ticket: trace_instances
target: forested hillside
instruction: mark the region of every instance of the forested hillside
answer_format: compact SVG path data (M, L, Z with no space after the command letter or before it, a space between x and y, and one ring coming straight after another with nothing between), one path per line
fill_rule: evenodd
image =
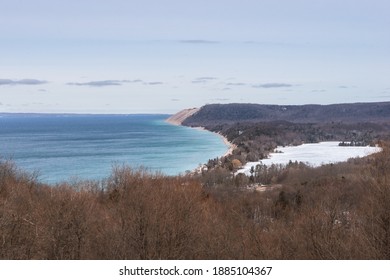
M325 141L337 141L349 143L356 145L374 145L380 140L390 140L390 101L380 103L359 103L324 105L285 105L239 104L212 104L203 106L195 113L184 120L182 124L188 126L200 126L223 135L237 147L230 156L222 160L216 159L209 161L208 168L220 167L232 170L232 161L237 160L242 164L251 161L257 161L267 157L277 146L295 145Z
M199 177L169 177L124 167L114 169L112 175L104 182L70 182L48 187L40 183L31 175L22 172L9 162L0 162L0 259L257 259L390 259L390 186L390 149L384 144L384 152L363 160L314 168L294 163L287 167L261 171L262 180L269 179L272 184L264 188L263 192L240 187L245 185L243 178L219 171Z
M381 122L390 120L390 102L383 102L379 103L358 103L344 104L322 105L273 105L251 104L212 104L201 107L199 111L186 119L183 124L189 126L205 126L225 123L254 121L259 122L278 121L283 120L291 122L308 123L331 122Z

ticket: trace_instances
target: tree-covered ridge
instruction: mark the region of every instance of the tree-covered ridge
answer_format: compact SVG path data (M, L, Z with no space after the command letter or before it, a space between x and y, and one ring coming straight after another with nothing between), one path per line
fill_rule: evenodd
M189 126L205 126L223 123L250 121L263 122L284 120L289 122L306 123L333 122L381 122L390 120L390 102L380 102L378 103L357 103L343 104L321 105L273 105L251 104L211 104L201 107L199 111L186 119L183 124Z

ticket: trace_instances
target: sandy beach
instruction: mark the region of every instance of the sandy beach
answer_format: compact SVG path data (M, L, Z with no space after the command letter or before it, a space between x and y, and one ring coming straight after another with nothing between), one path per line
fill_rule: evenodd
M237 146L229 141L226 137L219 133L217 133L223 140L225 144L226 145L228 146L228 150L223 156L225 157L230 155L234 152L232 151L237 148Z

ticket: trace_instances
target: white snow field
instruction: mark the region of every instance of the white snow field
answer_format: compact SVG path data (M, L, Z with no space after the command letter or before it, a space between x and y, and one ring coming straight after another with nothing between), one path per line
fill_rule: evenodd
M304 162L304 163L314 167L317 167L324 164L341 162L346 161L350 158L363 157L375 153L380 152L382 148L376 147L362 146L339 146L340 141L332 141L326 142L304 144L296 146L277 147L274 153L271 153L269 158L256 162L249 162L241 169L236 173L243 173L250 176L250 170L252 166L255 166L261 163L270 166L273 164L281 164L285 165L292 161Z

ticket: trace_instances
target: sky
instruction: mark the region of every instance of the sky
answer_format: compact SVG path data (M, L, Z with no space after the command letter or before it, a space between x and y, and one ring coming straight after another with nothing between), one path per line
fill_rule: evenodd
M191 0L109 0L0 0L0 112L73 113L174 113L182 109L196 107L212 103L316 104L390 101L390 0Z

